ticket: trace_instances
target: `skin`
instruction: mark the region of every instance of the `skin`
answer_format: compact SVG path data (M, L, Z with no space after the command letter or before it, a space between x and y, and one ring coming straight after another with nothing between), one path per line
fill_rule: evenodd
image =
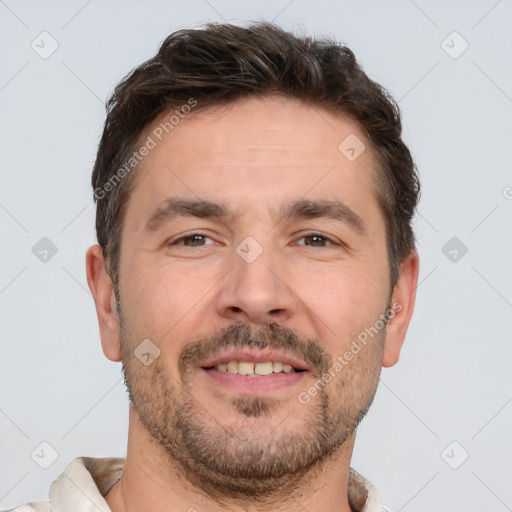
M391 303L401 304L391 321L305 406L297 398L321 377L313 368L296 383L261 394L261 398L274 400L268 414L247 416L234 406L234 399L250 399L238 391L214 384L205 371L193 366L185 382L178 369L181 352L201 335L207 339L235 324L246 325L253 331L273 322L318 346L331 362L348 350L356 336L370 326L388 309L390 296L385 224L373 188L374 161L370 144L359 127L350 120L287 98L248 99L227 108L209 109L190 114L143 159L141 177L128 203L122 235L119 291L122 318L116 310L113 289L99 245L89 248L86 258L88 284L95 298L103 350L108 360L123 361L130 389L140 408L130 406L128 448L123 476L104 498L114 512L177 510L267 510L350 511L347 495L348 472L355 438L355 426L373 398L381 366L388 367L397 363L413 310L420 262L414 249L402 265L400 277L392 292ZM242 495L223 496L208 491L208 481L197 482L183 470L182 464L151 435L141 418L186 403L196 412L197 423L222 438L227 431L251 435L251 442L284 450L311 429L322 396L326 397L334 424L344 424L350 431L331 431L331 436L344 440L331 454L301 473L284 479L282 488L248 500ZM223 203L232 214L224 219L178 216L155 232L145 232L145 224L155 208L169 197ZM350 224L331 218L279 219L278 206L301 200L342 201L364 221L365 233L358 233ZM161 351L154 363L146 367L133 357L133 351L143 339L150 339ZM337 148L350 133L365 143L367 149L354 161L349 161ZM251 264L242 259L235 249L250 235L264 251ZM224 439L226 461L234 449L240 455L250 448L241 437ZM196 233L206 236L195 246L178 238ZM166 396L156 384L171 391ZM327 238L310 238L315 232Z

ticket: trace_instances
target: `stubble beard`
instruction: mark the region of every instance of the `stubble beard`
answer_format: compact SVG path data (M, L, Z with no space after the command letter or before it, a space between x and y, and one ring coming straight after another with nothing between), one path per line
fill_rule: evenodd
M149 366L144 366L133 355L134 344L123 329L121 339L123 371L131 403L138 415L142 424L168 457L170 465L183 477L208 496L221 502L225 499L235 499L241 502L288 495L298 488L336 454L345 441L351 436L373 402L380 371L379 351L367 346L367 356L344 369L306 405L300 405L299 414L303 415L301 428L290 428L286 418L272 430L258 428L257 423L277 413L283 401L268 397L232 397L231 402L234 421L226 427L210 415L199 397L193 397L190 368L206 353L225 347L256 346L286 349L303 358L321 376L332 367L332 359L316 341L303 339L290 330L277 324L269 324L252 334L246 326L235 324L226 330L211 337L187 343L179 358L180 380L169 373L160 356Z

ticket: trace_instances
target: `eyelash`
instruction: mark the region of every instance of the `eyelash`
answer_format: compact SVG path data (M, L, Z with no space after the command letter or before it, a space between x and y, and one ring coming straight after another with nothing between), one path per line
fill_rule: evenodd
M194 237L203 237L203 239L208 239L213 241L214 240L210 237L201 233L191 233L191 234L183 236L177 239L173 240L168 243L169 246L180 245L186 247L202 247L205 245L214 245L212 244L204 244L188 246L181 242ZM310 237L318 237L323 239L329 244L326 246L311 246L314 247L322 247L339 246L343 246L343 244L335 240L330 237L318 232L309 232L302 235L299 239L300 240ZM304 244L298 244L306 246L305 242Z

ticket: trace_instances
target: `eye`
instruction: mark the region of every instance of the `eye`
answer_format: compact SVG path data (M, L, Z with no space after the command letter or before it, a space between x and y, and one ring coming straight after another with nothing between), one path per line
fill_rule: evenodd
M195 233L190 235L184 236L180 238L170 242L169 245L177 245L189 247L193 247L209 245L215 242L211 238L201 234Z
M300 245L306 245L316 247L323 247L327 246L336 245L331 239L321 234L317 233L311 233L301 237L298 243Z

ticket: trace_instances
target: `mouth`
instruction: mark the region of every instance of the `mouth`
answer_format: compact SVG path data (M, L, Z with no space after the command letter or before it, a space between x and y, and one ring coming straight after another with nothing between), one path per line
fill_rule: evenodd
M248 377L257 377L283 373L288 374L294 372L301 372L306 370L295 368L290 364L279 361L272 361L256 362L231 360L226 363L222 363L209 367L203 367L204 370L215 370L219 372L225 372L233 374L242 375Z
M247 395L256 395L277 390L296 383L309 373L306 364L283 353L263 349L257 352L250 350L240 350L229 352L203 364L201 368L209 378L218 384L240 394Z

